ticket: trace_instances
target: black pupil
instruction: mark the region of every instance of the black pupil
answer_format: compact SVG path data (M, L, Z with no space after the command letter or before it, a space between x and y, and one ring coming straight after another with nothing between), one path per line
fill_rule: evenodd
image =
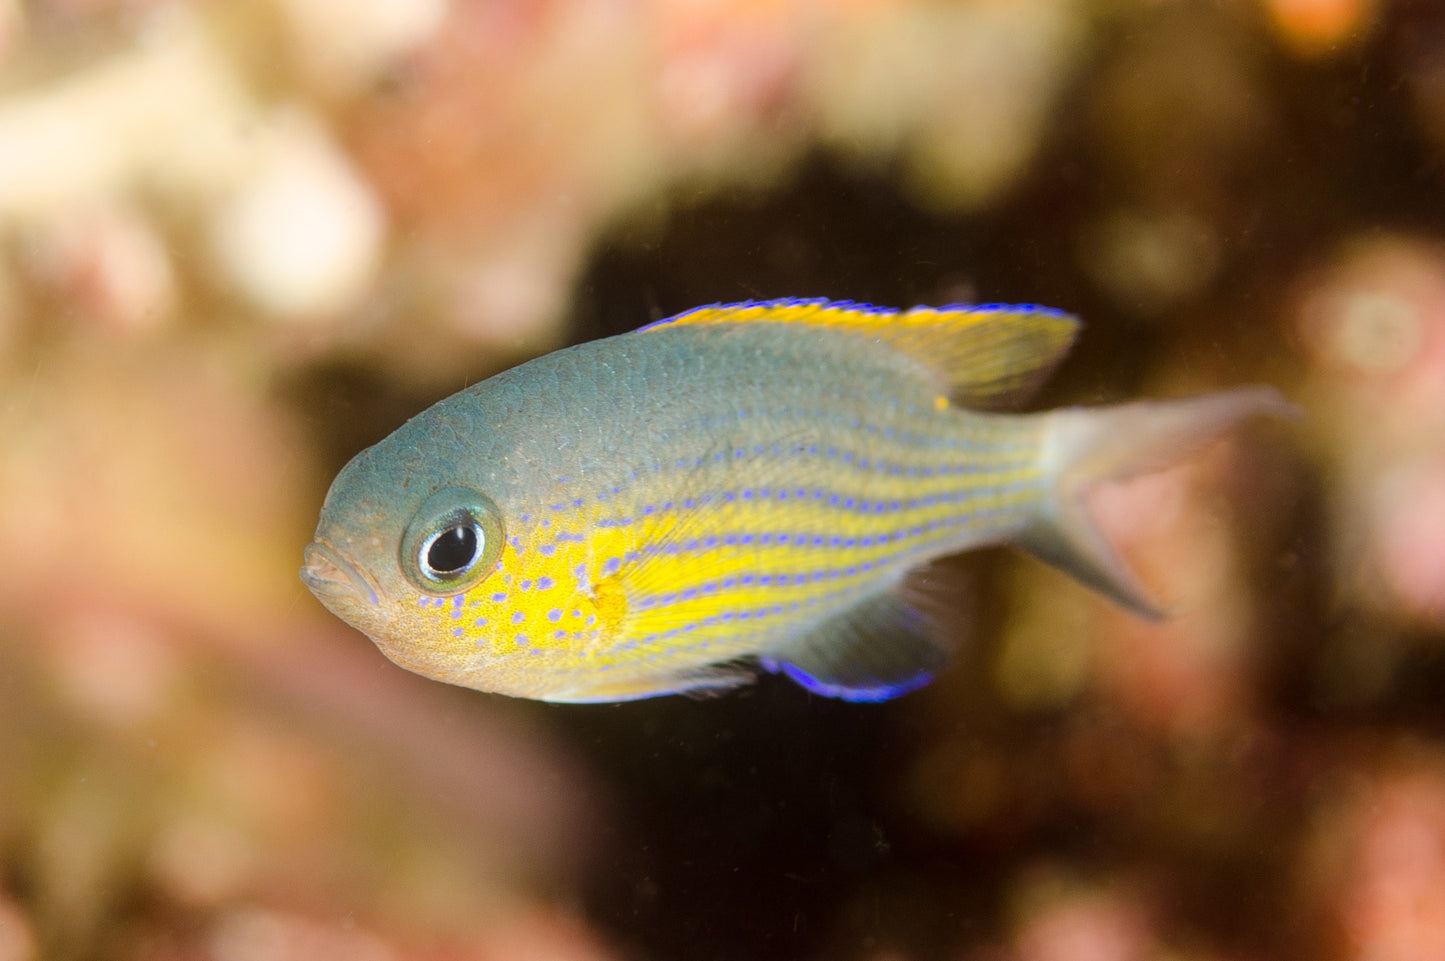
M474 561L478 546L478 537L476 529L472 524L453 526L436 537L427 549L426 562L431 571L439 575L452 575L464 570Z

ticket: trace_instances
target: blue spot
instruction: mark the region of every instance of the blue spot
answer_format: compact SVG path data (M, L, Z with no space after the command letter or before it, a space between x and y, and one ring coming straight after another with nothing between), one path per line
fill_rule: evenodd
M554 580L548 576L542 576L537 579L535 586L537 591L545 591L551 589L555 584Z
M615 574L620 568L621 562L619 558L612 557L607 559L603 566L604 574Z
M568 636L568 632L564 629L559 629L553 632L553 637L560 640L564 639Z
M458 628L454 629L452 633L454 637L461 638L464 632L462 628Z
M557 623L560 621L563 612L559 609L550 609L547 615L549 621L553 623Z
M512 614L511 621L513 625L519 625L525 621L525 614L521 611L517 611Z
M524 592L530 590L532 585L532 580L529 578L524 578L519 585L519 589Z
M525 646L529 644L529 640L527 635L519 633L520 634L515 635L515 642L520 646Z
M546 543L539 546L539 553L548 557L555 555L556 551L556 545L551 543Z
M504 592L497 592L492 595L491 600L495 603L501 603L507 601L508 595Z
M479 628L487 626L489 622L487 618L483 617L479 617L473 622L473 626Z

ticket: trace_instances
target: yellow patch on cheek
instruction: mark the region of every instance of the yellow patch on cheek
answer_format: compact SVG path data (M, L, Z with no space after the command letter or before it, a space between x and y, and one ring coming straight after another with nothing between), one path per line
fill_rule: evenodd
M628 612L627 597L616 576L603 579L594 585L592 591L592 600L599 625L606 633L614 632Z

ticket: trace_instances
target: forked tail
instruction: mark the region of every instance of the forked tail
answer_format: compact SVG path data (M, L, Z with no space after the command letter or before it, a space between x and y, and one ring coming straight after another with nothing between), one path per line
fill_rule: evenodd
M1045 473L1055 478L1053 492L1027 532L1019 539L1020 546L1145 617L1160 619L1163 615L1100 533L1084 502L1088 491L1099 483L1126 479L1160 470L1182 459L1247 418L1258 416L1296 417L1300 412L1270 387L1249 387L1179 400L1135 402L1111 407L1062 409L1052 413L1041 456Z

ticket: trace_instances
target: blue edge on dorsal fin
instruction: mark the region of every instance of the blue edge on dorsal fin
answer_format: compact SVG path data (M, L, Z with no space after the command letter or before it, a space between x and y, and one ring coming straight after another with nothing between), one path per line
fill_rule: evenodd
M831 300L825 297L804 298L799 297L761 300L749 300L729 303L717 302L692 308L667 318L652 322L638 328L634 332L644 332L675 323L701 311L727 309L778 308L802 306L822 306L842 310L856 310L867 313L902 313L914 308L897 309L848 300ZM1001 310L1036 312L1064 317L1069 315L1067 311L1043 305L1031 304L1012 304L995 302L980 304L951 303L936 307L926 307L938 312L957 311L983 312Z

